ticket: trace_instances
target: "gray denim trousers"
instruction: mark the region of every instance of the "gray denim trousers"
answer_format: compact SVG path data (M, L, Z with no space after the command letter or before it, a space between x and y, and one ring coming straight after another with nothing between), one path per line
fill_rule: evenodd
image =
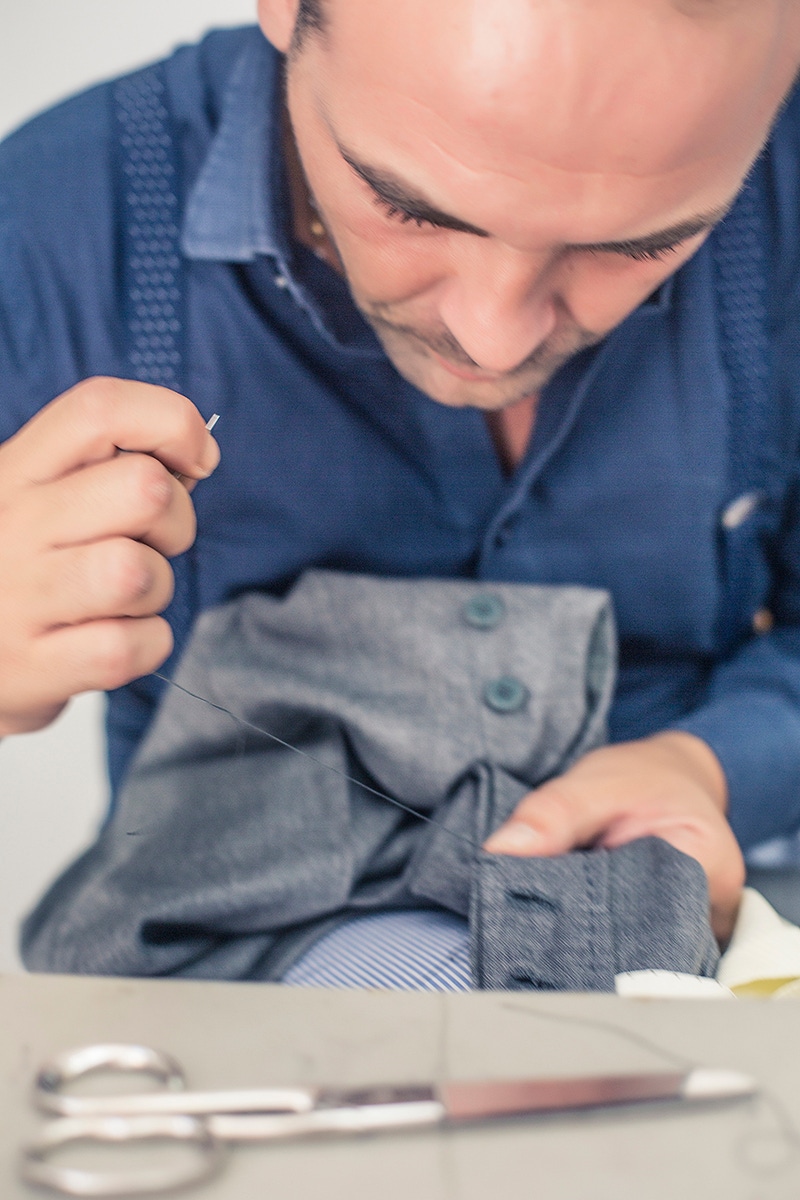
M564 771L603 739L616 662L613 623L606 593L590 589L436 580L394 580L310 570L283 598L250 593L201 616L175 678L211 705L169 688L110 818L94 845L55 883L23 925L22 959L30 969L62 972L231 979L278 979L320 935L358 912L434 906L469 917L474 981L480 987L611 990L616 971L650 967L712 973L718 952L709 928L706 882L700 865L654 838L613 851L591 850L548 860L488 856L479 846L532 787Z

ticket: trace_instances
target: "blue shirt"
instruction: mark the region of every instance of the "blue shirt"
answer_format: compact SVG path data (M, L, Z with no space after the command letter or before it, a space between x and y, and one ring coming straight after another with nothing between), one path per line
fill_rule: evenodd
M713 256L708 244L598 346L577 356L556 375L542 395L531 445L514 475L504 477L482 413L440 406L403 380L394 369L337 274L291 238L280 142L280 59L256 29L219 32L173 55L166 66L170 102L179 136L182 242L187 269L187 392L205 415L220 412L221 467L196 490L198 606L211 607L247 589L282 590L308 566L408 577L436 576L601 586L612 594L620 635L620 675L611 717L611 739L635 738L672 726L703 737L719 757L729 780L733 828L745 846L800 827L800 554L797 483L799 406L800 97L792 97L771 138L762 185L775 248L770 280L775 442L769 446L769 488L752 499L731 495L727 432L730 383L721 355ZM7 438L49 399L91 374L126 374L117 223L111 165L115 137L108 84L69 101L25 126L0 147L0 438ZM148 677L110 697L109 738L111 778L117 784L158 700L159 683ZM754 618L767 607L776 619L772 632L755 633ZM747 579L731 601L731 553Z

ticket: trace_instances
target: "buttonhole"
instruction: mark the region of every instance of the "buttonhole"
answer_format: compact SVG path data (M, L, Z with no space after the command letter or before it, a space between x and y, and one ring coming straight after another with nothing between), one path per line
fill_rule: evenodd
M558 985L550 981L537 976L521 973L514 973L508 977L507 984L508 990L526 990L549 991L557 991L562 990Z
M506 892L507 899L512 903L524 907L535 905L553 912L558 911L559 905L549 898L539 894L525 891L515 890L510 890Z

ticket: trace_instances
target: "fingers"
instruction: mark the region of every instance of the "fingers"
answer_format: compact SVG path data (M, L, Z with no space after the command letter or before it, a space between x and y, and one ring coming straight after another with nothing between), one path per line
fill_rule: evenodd
M188 549L195 537L195 515L187 487L215 469L220 453L198 410L184 397L165 389L130 381L93 378L53 401L0 449L0 697L0 734L41 727L54 717L70 696L89 689L116 688L160 665L171 651L171 632L159 615L172 597L173 575L167 559Z
M116 537L127 537L142 541L168 557L181 553L192 544L196 530L194 509L186 489L154 458L141 454L128 454L86 468L35 489L31 493L27 513L32 535L35 530L47 530L47 548L60 548Z
M145 619L117 619L93 622L54 631L39 641L38 652L42 664L47 661L70 672L79 683L81 690L113 690L128 681L157 669L169 656L174 645L170 627L163 618L155 616Z
M567 772L529 793L519 804L511 819L488 840L487 850L510 854L557 854L613 837L621 822L639 821L642 828L652 828L653 822L664 818L671 820L694 814L705 820L724 813L727 801L727 789L721 765L709 747L696 736L677 731L669 731L636 741L607 746L589 753Z
M86 380L49 404L3 447L3 475L2 492L16 487L58 479L82 466L116 457L118 450L138 451L154 456L170 470L197 479L207 477L218 463L219 451L199 412L188 399L161 387L107 378Z
M58 627L117 617L149 617L162 612L173 598L174 578L170 565L160 553L148 546L125 538L114 538L102 542L56 551L40 564L41 584L32 590L35 597L27 615L28 628L34 636ZM59 622L53 622L52 615L57 610Z
M173 574L170 565L156 550L129 539L119 538L51 552L19 565L17 592L28 600L23 610L7 592L0 600L0 617L4 617L0 647L0 736L42 728L57 716L69 697L84 691L116 688L159 667L172 651L172 633L166 621L156 614L165 608L173 594Z
M565 853L575 848L592 844L606 831L616 815L617 803L601 795L590 798L572 793L557 779L528 794L517 807L512 817L487 840L484 847L487 851L515 856L554 855Z
M486 851L514 856L551 856L594 845L612 849L646 836L658 836L702 865L708 881L712 929L723 944L733 929L744 879L743 857L724 813L725 792L719 785L721 770L716 760L710 770L705 745L690 735L671 733L593 751L562 776L525 795L509 820L485 842Z
M171 653L173 643L171 630L162 617L144 619L121 619L91 622L84 625L68 626L55 630L31 643L24 661L7 662L7 682L14 696L13 712L0 710L0 736L39 729L55 718L64 706L63 679L70 679L70 695L91 690L111 690L158 668Z

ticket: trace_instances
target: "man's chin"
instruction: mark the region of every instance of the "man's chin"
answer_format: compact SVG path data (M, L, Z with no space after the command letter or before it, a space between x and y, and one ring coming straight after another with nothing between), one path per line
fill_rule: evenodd
M543 378L541 382L532 381L526 384L516 382L514 386L482 383L478 384L454 379L443 381L431 377L421 382L411 379L412 383L433 400L446 406L455 408L468 407L474 408L487 412L495 412L514 405L539 393L546 382Z

